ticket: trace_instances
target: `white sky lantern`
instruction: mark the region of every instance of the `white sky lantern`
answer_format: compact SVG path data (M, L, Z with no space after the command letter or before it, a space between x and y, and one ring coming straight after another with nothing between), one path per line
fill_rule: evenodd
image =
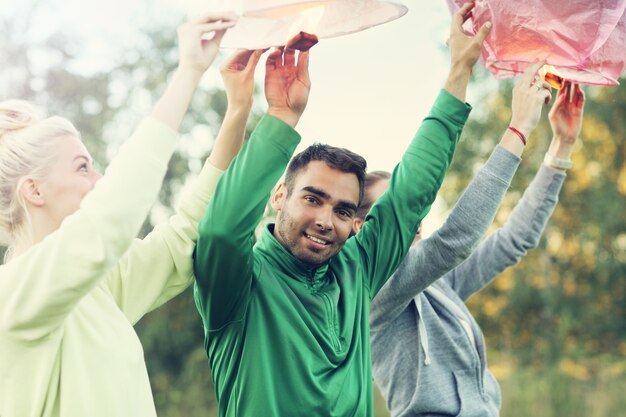
M222 42L222 47L255 49L285 45L289 39L300 32L311 33L321 39L334 37L361 31L396 19L407 13L406 6L389 1L369 0L320 0L316 1L274 0L213 0L208 6L208 10L217 11L233 10L241 16L236 27L229 30Z

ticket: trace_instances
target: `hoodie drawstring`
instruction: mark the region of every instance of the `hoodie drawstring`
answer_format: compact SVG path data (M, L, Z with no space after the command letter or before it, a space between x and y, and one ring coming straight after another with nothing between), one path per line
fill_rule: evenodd
M418 315L418 338L422 347L425 356L424 365L427 366L431 364L429 353L428 337L426 329L422 315L422 306L421 297L415 297L415 302L417 307Z

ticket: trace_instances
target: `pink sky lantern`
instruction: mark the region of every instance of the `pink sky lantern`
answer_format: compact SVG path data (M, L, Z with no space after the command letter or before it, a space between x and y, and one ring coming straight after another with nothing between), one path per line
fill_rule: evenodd
M212 0L209 9L216 11L235 10L240 16L237 26L229 30L222 41L222 47L255 49L285 45L292 37L300 32L310 33L320 38L329 38L361 31L396 19L407 13L407 7L390 1L372 0L318 0L314 1L274 0Z
M556 87L564 80L585 84L609 86L619 84L618 79L626 66L626 0L530 0L522 1L500 0L476 0L473 15L465 24L464 29L470 34L475 34L484 23L492 21L493 27L485 42L482 52L481 61L497 78L509 77L523 72L530 62L546 61L543 71L554 76L545 78ZM446 0L453 14L466 0Z

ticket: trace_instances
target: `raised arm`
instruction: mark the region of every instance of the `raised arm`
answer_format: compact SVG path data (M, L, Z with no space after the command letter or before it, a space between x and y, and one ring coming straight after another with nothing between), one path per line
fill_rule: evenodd
M166 222L157 226L144 240L136 240L118 265L109 276L108 283L114 297L131 322L136 322L145 313L157 307L186 289L193 281L193 261L192 257L198 235L198 224L205 212L209 201L223 172L240 149L244 139L245 128L251 108L254 86L254 71L263 51L254 51L242 50L235 53L228 58L220 68L228 100L227 111L212 151L200 174L183 193L175 215Z
M193 94L205 72L214 60L219 49L219 44L227 29L235 25L236 17L230 14L210 14L196 20L185 23L178 28L179 50L179 64L167 89L155 106L151 115L173 129L177 130L190 104ZM213 34L212 39L207 40L202 37L208 34Z
M518 135L507 129L498 145L485 165L467 187L444 224L430 237L414 245L398 269L381 290L373 301L370 316L373 328L395 318L417 294L458 265L470 255L491 224L499 206L518 166L525 144ZM543 104L549 95L548 86L533 78L541 63L532 67L521 77L513 91L511 126L518 126L528 137L538 122Z
M571 163L570 158L574 144L580 132L583 117L584 95L578 85L567 84L559 93L549 115L550 122L553 132L553 138L546 159L520 201L514 209L505 225L483 241L469 258L445 277L462 299L466 299L489 283L506 268L517 263L528 250L536 247L547 222L558 200L558 195L565 178L565 168Z
M355 245L361 254L369 281L365 283L373 297L406 255L420 222L429 210L443 179L450 162L463 126L469 114L470 106L461 101L464 97L471 70L479 55L482 43L488 32L490 27L483 27L477 37L468 37L463 34L461 26L468 17L473 5L469 4L459 10L453 17L450 41L452 67L444 89L440 94L429 115L423 122L392 175L387 192L375 203L366 218L361 231L346 245Z
M177 75L150 117L143 121L132 136L123 146L108 168L104 176L84 198L78 211L66 218L59 228L29 250L2 267L0 285L1 328L23 339L32 340L45 336L56 329L84 296L103 280L130 245L140 228L150 208L156 199L172 153L176 144L176 129L186 109L198 79L185 64L190 62L181 58L181 65ZM181 49L195 39L200 44L200 35L216 31L218 36L206 44L216 47L221 31L233 24L228 16L214 15L195 25L202 27L194 32L195 37L188 34L180 37ZM212 58L202 62L207 68Z
M246 126L253 102L254 84L254 75L257 64L264 51L260 50L239 50L225 61L221 68L221 74L224 82L228 104L225 116L215 144L208 160L215 167L222 170L226 170L233 159L241 148L244 139Z
M295 51L288 49L272 51L266 63L265 92L269 107L266 115L260 122L249 141L227 170L219 183L215 194L199 227L199 237L195 253L194 266L196 277L195 295L196 303L207 331L217 329L240 318L245 308L252 285L253 273L252 247L254 242L254 230L261 219L270 192L281 176L301 138L294 129L307 103L310 84L308 73L308 62L309 52L300 53L296 64Z
M465 3L452 17L450 35L448 40L451 56L451 67L449 75L444 85L445 90L460 101L465 103L467 88L472 69L481 53L483 43L490 31L492 26L492 22L487 22L474 37L469 37L465 35L462 27L466 20L470 18L474 5L473 3Z

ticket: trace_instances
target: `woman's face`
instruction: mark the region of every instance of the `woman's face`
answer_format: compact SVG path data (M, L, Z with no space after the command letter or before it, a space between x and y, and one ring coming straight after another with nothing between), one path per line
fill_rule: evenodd
M42 207L46 212L55 229L60 225L64 218L78 210L84 197L95 185L102 175L94 169L92 158L81 140L74 136L69 135L60 137L56 148L57 154L45 179L41 181L38 188L43 200Z

